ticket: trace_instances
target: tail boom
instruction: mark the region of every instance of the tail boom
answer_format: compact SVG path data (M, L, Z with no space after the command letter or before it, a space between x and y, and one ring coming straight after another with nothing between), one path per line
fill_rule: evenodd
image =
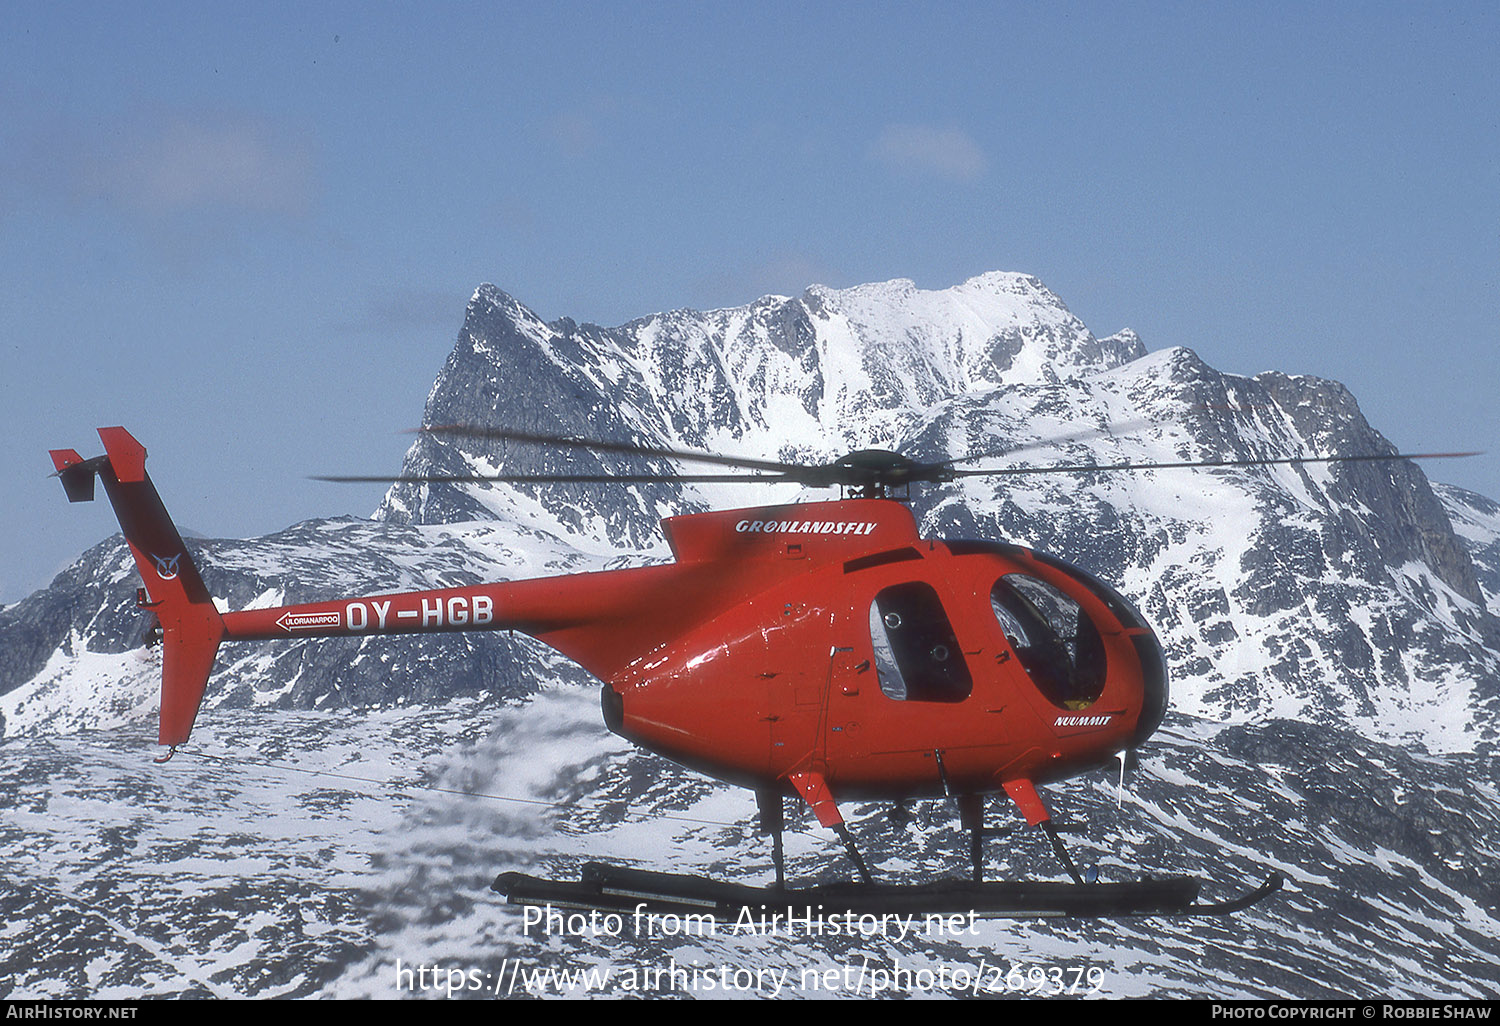
M257 641L305 638L516 630L541 641L604 680L633 659L661 644L707 605L714 582L710 572L658 566L350 598L224 613L221 617L225 641ZM660 598L668 581L681 601L665 606Z

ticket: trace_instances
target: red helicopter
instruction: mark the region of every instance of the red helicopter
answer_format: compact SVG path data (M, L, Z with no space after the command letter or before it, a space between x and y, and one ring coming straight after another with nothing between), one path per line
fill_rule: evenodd
M188 741L220 643L292 638L492 630L521 630L567 656L602 681L603 718L609 729L680 764L755 792L763 831L772 834L776 885L763 889L591 864L577 883L503 873L494 887L515 902L633 908L637 904L723 912L786 898L856 911L971 910L990 915L1150 915L1237 911L1279 888L1279 876L1233 901L1198 905L1196 879L1107 884L1084 879L1065 849L1037 787L1122 759L1151 737L1168 707L1168 681L1161 645L1139 612L1108 585L1061 559L1011 544L921 538L909 508L892 496L914 484L982 475L1069 473L1416 458L1396 455L982 469L961 466L997 453L924 464L886 450L864 450L818 466L467 427L422 429L446 434L719 465L732 473L500 475L481 479L511 482L788 482L843 489L841 499L675 516L660 522L675 559L663 565L220 613L145 471L146 449L121 426L98 430L107 454L85 460L74 449L50 452L70 501L92 500L95 478L103 482L144 582L137 601L156 616L163 658L159 743L174 748ZM909 888L875 883L846 826L840 801L954 798L970 838L971 879ZM1028 825L1044 830L1073 883L986 883L983 864L986 795L1006 794ZM782 841L784 797L801 798L842 840L861 882L787 889ZM474 478L325 478L340 481L470 481Z

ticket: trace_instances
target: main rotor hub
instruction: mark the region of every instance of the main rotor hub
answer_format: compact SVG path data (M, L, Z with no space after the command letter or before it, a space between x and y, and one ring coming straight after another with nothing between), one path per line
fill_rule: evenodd
M893 488L907 489L920 465L895 451L881 449L866 449L850 453L828 465L830 484L838 484L848 498L890 498Z

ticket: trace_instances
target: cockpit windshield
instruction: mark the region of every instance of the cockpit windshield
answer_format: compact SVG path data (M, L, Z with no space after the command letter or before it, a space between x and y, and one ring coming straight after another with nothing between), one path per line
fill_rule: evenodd
M1041 579L1014 572L1001 577L991 590L991 608L1024 669L1049 702L1060 708L1075 710L1089 708L1102 693L1105 677L1105 657L1102 641L1093 623L1073 599Z

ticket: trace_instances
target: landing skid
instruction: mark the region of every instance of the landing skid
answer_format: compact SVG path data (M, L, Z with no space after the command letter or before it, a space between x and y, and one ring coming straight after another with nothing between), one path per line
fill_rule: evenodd
M1229 901L1197 904L1201 882L1190 877L1122 883L998 882L979 883L957 880L910 886L855 883L836 883L797 888L748 886L587 862L578 881L554 881L512 872L499 874L491 889L506 896L510 904L623 912L633 912L643 905L645 913L710 915L719 920L735 921L748 909L754 913L789 908L798 914L829 915L970 915L980 918L1110 917L1224 915L1248 908L1281 888L1283 878L1274 872L1261 886Z

